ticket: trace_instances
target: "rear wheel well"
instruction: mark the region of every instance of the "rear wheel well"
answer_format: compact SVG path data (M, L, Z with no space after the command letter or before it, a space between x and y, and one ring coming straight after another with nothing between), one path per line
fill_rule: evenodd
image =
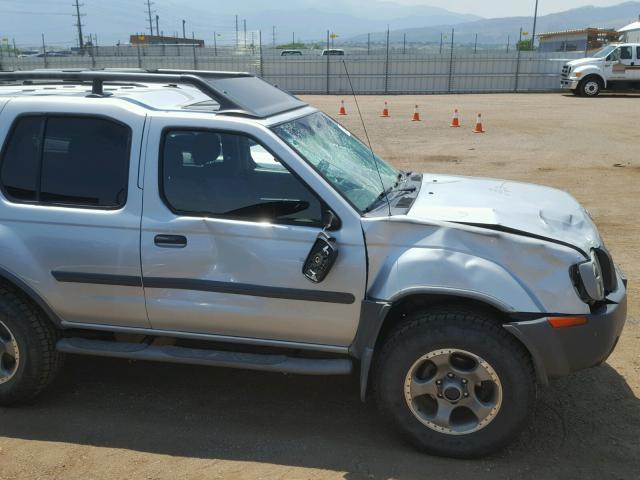
M31 303L33 306L41 311L44 317L50 321L54 328L59 329L61 322L59 318L42 298L32 289L18 278L4 271L0 271L0 289L4 289L9 291L27 302Z

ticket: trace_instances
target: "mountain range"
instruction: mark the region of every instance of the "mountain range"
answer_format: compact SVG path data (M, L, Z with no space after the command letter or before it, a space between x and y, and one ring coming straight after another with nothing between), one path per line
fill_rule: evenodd
M246 20L248 36L256 41L260 30L265 44L290 42L294 33L297 41L321 41L325 39L327 30L339 34L338 43L357 43L365 41L367 32L372 32L372 40L380 42L385 38L387 25L391 30L391 41L401 41L405 34L409 42L439 42L440 33L456 29L456 42L471 42L477 32L480 43L495 44L505 42L508 34L513 40L521 27L531 31L532 17L514 17L487 19L472 15L456 13L440 7L405 5L389 0L306 0L287 1L283 0L244 0L233 2L213 2L209 0L156 0L152 5L151 18L155 30L155 14L159 15L159 28L165 35L182 34L182 20L186 20L185 29L186 35L204 39L207 44L212 43L215 31L218 44L231 44L235 42L235 21L238 14L240 37ZM41 34L45 34L47 45L74 46L77 41L74 12L71 0L32 0L28 3L18 0L3 0L0 5L0 38L14 39L19 46L38 46L41 42ZM97 34L99 46L118 42L127 43L131 33L149 33L148 13L143 0L83 0L81 10L84 35ZM592 26L620 27L636 19L640 9L640 2L634 1L610 7L584 7L539 17L537 32Z
M520 27L525 32L532 34L533 17L504 17L506 18L483 19L455 24L453 23L415 28L392 29L390 33L390 42L402 42L405 34L407 42L439 42L441 33L449 34L455 28L455 43L470 43L475 41L475 35L478 34L478 42L482 44L504 44L509 36L512 42L519 36ZM536 31L538 33L590 27L613 28L618 29L638 19L640 11L640 2L627 2L609 7L599 7L587 6L538 17ZM380 31L370 35L372 42L383 42L386 38L386 32ZM347 42L360 43L367 41L367 34L347 38Z

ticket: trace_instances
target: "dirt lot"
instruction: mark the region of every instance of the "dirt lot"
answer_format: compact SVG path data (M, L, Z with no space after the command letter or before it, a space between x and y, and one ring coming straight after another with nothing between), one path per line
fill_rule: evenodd
M569 478L640 479L640 259L636 244L640 234L640 129L640 97L620 95L589 100L554 94L411 97L388 97L392 119L378 119L383 97L361 97L360 102L374 148L396 166L413 170L497 177L535 182L567 189L591 210L614 256L628 276L630 284L630 319L616 352L605 365L554 382L543 392L529 428L512 447L499 455L479 461L458 461L419 455L376 421L376 410L359 402L355 378L308 378L235 371L82 358L71 359L59 384L40 403L28 408L0 409L0 479L71 478L78 479L291 478L384 478L565 479ZM338 97L306 97L308 101L331 114L338 113ZM345 98L349 115L339 119L360 135L361 128L352 98ZM487 134L474 136L470 131L477 111L482 112ZM448 128L453 107L461 109L463 129ZM416 101L425 121L415 124L408 121Z

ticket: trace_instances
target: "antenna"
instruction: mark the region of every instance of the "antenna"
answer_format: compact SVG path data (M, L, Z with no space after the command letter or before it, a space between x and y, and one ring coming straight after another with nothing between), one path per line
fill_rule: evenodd
M383 194L387 204L389 216L391 216L391 205L388 196L379 168L377 159L373 150L371 144L370 140L363 117L360 109L355 91L353 87L352 83L344 58L342 61L348 81L352 94L365 135L371 156L375 166L379 178L383 189L382 195Z

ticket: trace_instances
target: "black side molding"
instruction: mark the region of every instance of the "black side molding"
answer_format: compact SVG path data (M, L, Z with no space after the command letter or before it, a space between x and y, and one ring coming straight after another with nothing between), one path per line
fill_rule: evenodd
M278 354L262 354L190 348L167 345L151 345L144 343L130 343L83 339L84 338L65 338L58 341L57 346L58 351L67 353L139 360L245 369L296 374L313 375L347 375L351 373L352 367L352 360L348 358L301 358Z
M57 281L67 283L82 283L106 285L130 286L141 287L142 285L142 279L138 276L116 275L106 274L73 272L51 271L52 275Z
M125 286L152 288L159 288L200 291L283 299L342 304L354 304L355 296L350 293L319 290L299 289L227 282L182 278L149 277L143 278L135 276L74 272L51 271L53 277L59 282Z
M214 292L261 297L344 304L351 304L355 302L355 296L349 293L328 291L286 288L228 282L180 278L145 277L144 286L148 288L162 288Z

